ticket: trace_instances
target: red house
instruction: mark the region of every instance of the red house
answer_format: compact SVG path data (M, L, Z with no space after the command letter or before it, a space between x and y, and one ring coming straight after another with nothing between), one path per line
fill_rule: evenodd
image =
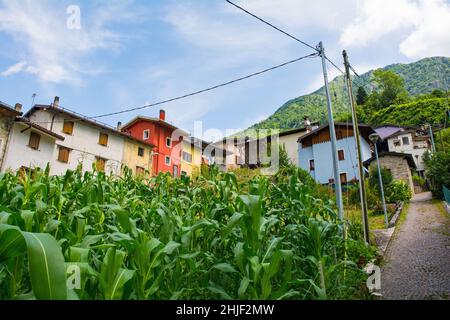
M182 150L180 142L182 141L184 136L188 136L188 133L174 126L166 121L166 115L164 110L161 109L159 119L150 117L140 116L136 117L122 128L122 131L126 132L137 139L141 139L154 145L153 154L152 174L156 175L162 172L169 172L172 176L176 177L180 176L181 158L181 154Z

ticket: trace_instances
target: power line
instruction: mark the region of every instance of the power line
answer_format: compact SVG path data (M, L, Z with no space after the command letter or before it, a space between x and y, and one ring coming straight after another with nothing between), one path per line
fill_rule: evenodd
M280 64L270 68L265 69L261 71L223 83L187 94L173 98L150 104L134 108L126 109L121 111L89 117L89 119L95 119L107 117L131 112L148 108L160 105L179 100L189 97L197 95L220 88L228 85L248 79L255 76L263 74L288 65L297 62L306 58L310 58L318 56L317 52Z
M252 13L236 4L229 0L224 0L228 3L260 21L269 26L280 32L293 39L314 50L318 51L318 49L304 41L303 41L298 38L279 28L265 20Z

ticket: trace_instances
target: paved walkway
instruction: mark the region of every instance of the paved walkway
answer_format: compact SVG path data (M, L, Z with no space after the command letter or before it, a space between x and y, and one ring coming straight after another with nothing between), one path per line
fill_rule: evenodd
M395 233L385 257L385 265L382 270L381 285L381 292L385 299L411 299L415 300L428 299L450 299L450 216L445 216L431 201L431 193L422 193L414 197L410 205L406 220Z

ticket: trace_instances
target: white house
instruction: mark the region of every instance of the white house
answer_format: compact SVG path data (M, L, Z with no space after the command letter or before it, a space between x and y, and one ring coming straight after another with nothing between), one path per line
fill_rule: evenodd
M284 146L290 159L293 164L297 165L299 162L299 148L298 139L303 136L313 131L314 130L318 129L317 123L311 124L308 118L304 118L304 127L300 128L293 129L281 132L279 135L279 144Z
M403 129L385 138L385 141L387 141L388 151L391 152L411 154L415 162L417 168L417 172L421 175L423 175L425 169L425 165L423 157L425 153L431 150L431 143L430 138L424 131L410 128L412 129Z
M316 181L322 184L334 183L334 177L332 151L330 138L329 125L324 125L298 139L299 147L299 167L307 170ZM354 137L353 126L347 123L335 123L341 183L345 183L359 180L359 173L357 157L356 142ZM369 137L374 131L369 125L359 125L360 137L363 161L370 159L372 155Z
M5 170L9 169L16 170L22 168L44 167L50 163L50 175L62 175L68 170L75 170L81 164L83 172L92 171L93 166L108 174L121 175L122 165L126 165L135 171L151 170L151 154L153 145L144 141L135 138L112 127L98 122L76 113L60 107L58 96L52 105L36 105L21 118L16 120L7 152L7 158L2 169Z
M56 150L56 141L62 142L65 138L23 118L16 118L10 132L4 160L0 171L6 171L10 170L15 171L21 169L32 169L37 167L44 168L53 161Z
M5 158L6 149L8 144L9 139L11 130L14 124L15 117L21 117L21 110L22 106L20 104L16 104L15 108L7 104L0 101L0 168L1 168Z

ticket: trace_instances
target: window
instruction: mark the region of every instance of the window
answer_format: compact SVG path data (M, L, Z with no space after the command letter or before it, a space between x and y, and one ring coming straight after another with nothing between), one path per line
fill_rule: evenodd
M167 137L166 140L166 146L170 148L172 147L172 139L169 137Z
M346 184L348 180L347 179L347 174L345 173L341 173L340 176L340 181L342 184Z
M143 140L148 140L150 137L150 130L144 130L143 133Z
M178 166L176 165L174 165L173 168L173 176L174 178L178 178L179 176Z
M409 145L410 143L409 142L409 138L407 137L403 137L402 139L403 145Z
M96 157L96 167L97 171L105 171L106 160L102 158L98 157Z
M183 152L182 157L182 158L185 162L192 163L192 154L185 152Z
M315 169L315 162L314 160L310 160L309 163L309 167L310 171L314 171Z
M172 165L171 164L171 158L168 156L166 156L165 159L165 164L168 166Z
M187 176L187 172L185 171L181 171L181 175L183 176Z
M28 146L33 149L37 150L39 149L40 141L41 136L38 134L34 132L31 132L30 135L29 142Z
M145 168L137 166L136 169L136 175L139 176L143 176L145 173Z
M99 144L103 146L107 146L108 144L108 138L109 138L107 134L103 133L100 133L99 138Z
M67 148L59 146L58 161L65 163L67 163L69 162L69 158L70 152L71 150Z
M138 156L140 157L144 157L144 152L145 152L144 148L140 147L138 149Z
M73 133L74 123L75 122L71 121L64 120L63 129L63 133L70 135L74 134Z
M341 161L345 160L345 155L344 150L338 150L338 155L339 161Z

